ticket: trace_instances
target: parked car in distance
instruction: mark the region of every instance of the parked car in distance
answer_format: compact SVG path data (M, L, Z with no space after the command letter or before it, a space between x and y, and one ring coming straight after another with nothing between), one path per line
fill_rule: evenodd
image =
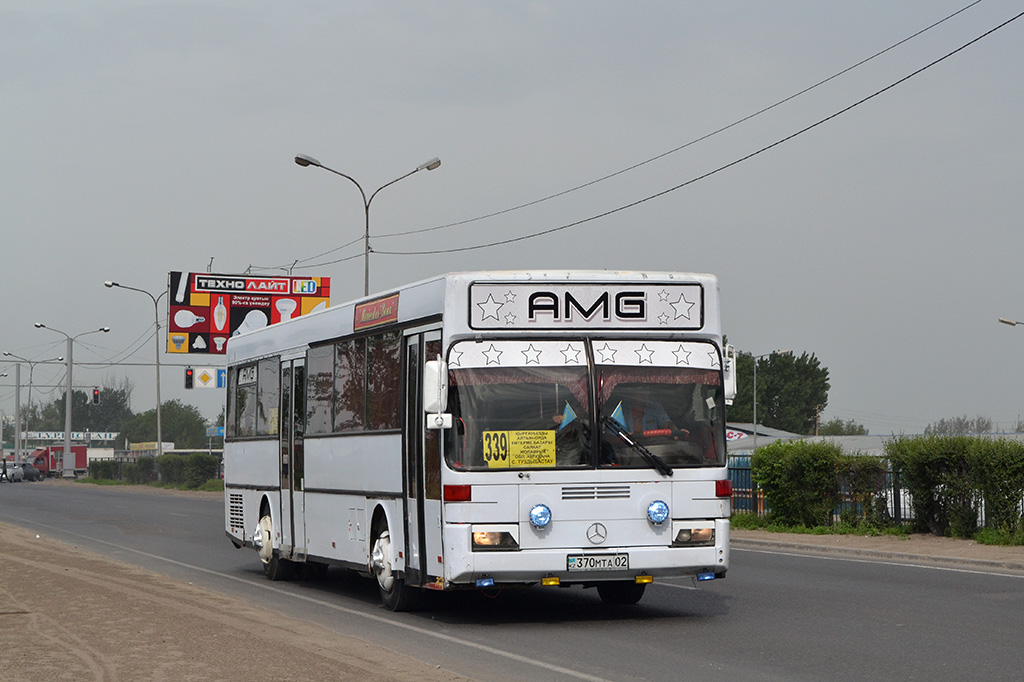
M27 462L24 462L19 465L21 467L25 481L37 481L42 479L43 477L42 473L31 464Z
M24 480L24 472L20 465L18 465L13 462L6 462L7 477L10 482L20 482Z

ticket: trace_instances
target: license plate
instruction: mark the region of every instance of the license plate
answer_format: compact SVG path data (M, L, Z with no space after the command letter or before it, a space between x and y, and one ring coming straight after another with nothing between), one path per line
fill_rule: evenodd
M570 572L583 571L602 571L625 570L629 570L629 558L628 554L607 554L605 555L571 555L567 556L567 569Z

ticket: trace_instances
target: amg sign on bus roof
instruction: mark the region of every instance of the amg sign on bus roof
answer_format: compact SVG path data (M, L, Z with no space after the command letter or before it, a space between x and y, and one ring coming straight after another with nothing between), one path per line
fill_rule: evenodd
M502 284L474 283L470 291L470 326L476 329L525 328L548 329L627 329L698 330L703 327L703 289L699 283L605 283L565 284L540 282Z

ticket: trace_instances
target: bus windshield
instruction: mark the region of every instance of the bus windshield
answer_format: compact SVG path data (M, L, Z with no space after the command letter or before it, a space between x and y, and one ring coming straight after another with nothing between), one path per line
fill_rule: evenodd
M653 468L660 470L679 467L722 466L725 460L724 427L724 398L718 352L712 344L701 342L602 342L585 353L585 342L502 341L495 343L456 343L449 363L450 405L454 427L448 434L446 461L455 470L481 470L600 467ZM587 356L596 360L588 370Z
M723 413L723 398L720 373L703 369L655 367L597 367L600 390L601 466L646 466L650 464L641 452L644 448L671 467L709 465L720 466L724 463L725 449L720 421Z
M586 367L564 368L515 367L511 368L470 368L450 372L450 384L455 392L455 417L454 442L448 453L449 463L457 469L549 468L586 465L590 461L589 393Z

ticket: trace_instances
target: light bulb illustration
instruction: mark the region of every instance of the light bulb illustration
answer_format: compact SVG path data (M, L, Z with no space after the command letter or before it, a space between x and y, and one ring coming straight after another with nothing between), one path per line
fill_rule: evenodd
M250 331L263 328L267 326L267 315L259 309L252 309L246 315L242 322L232 335L236 335Z
M213 339L217 353L223 352L223 347L228 338L220 336L213 337Z
M176 312L174 316L174 322L176 326L183 328L188 328L198 323L204 322L206 318L204 317L195 315L192 311L185 309Z
M182 335L172 335L171 340L174 345L176 350L180 351L187 338L186 336Z
M275 307L279 314L281 322L289 320L297 307L297 303L294 299L284 298L278 298L275 303Z
M201 335L196 335L194 342L192 344L192 348L198 350L203 350L207 348L207 344Z
M225 305L223 296L218 297L218 302L214 309L213 318L214 330L220 332L225 332L228 319L228 311Z

